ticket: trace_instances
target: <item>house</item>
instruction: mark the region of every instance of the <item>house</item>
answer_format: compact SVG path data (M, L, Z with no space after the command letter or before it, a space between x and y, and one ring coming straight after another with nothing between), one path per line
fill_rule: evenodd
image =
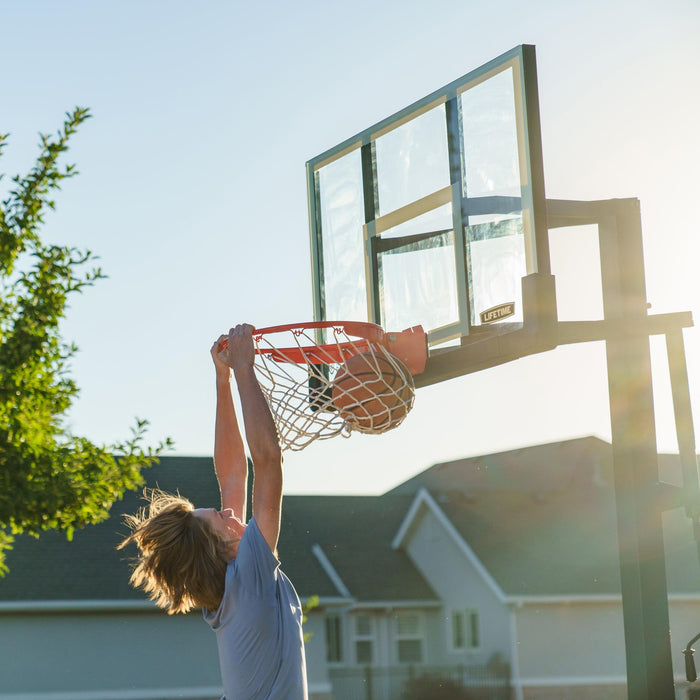
M463 683L477 698L520 698L530 700L625 698L625 662L610 444L589 437L438 464L380 496L285 496L279 553L282 564L304 601L318 595L318 604L306 612L307 658L310 696L318 700L394 700L429 675L435 684ZM50 531L37 540L21 537L7 559L12 573L0 581L0 700L214 700L221 692L214 636L197 613L168 617L128 586L128 557L113 548L126 531L120 516L138 509L138 494L130 494L114 507L109 521L77 532L72 542ZM679 698L683 696L683 648L700 630L700 568L690 522L679 509L664 516L673 656ZM146 473L149 485L180 493L199 505L216 505L218 494L210 458L165 457ZM659 455L664 480L680 484L678 457Z

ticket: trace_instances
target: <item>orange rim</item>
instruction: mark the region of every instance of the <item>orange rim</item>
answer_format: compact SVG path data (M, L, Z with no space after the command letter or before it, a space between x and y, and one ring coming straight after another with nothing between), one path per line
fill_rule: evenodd
M385 340L385 331L376 324L365 322L320 321L286 324L255 329L253 336L258 342L264 335L273 335L277 333L291 332L299 336L303 331L327 328L336 328L342 330L345 334L361 338L358 342L331 343L302 346L295 346L284 348L256 348L256 353L267 356L278 362L290 362L298 364L308 363L315 364L331 364L343 362L355 354L368 351L373 343L383 345Z
M397 333L387 333L377 324L366 322L319 321L287 324L266 327L253 330L253 337L256 341L256 354L268 357L274 361L301 364L307 363L324 365L342 363L354 355L370 351L373 345L379 345L385 348L388 352L402 360L407 366L412 375L417 375L424 371L427 358L427 349L426 334L421 326L416 326ZM302 335L303 331L335 327L347 335L358 337L358 341L328 343L280 348L273 347L261 348L257 345L263 336L289 332L297 336Z

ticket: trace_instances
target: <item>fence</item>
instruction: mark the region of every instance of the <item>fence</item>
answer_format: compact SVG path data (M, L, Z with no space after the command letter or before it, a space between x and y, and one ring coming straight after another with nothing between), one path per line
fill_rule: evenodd
M333 700L453 700L507 700L511 697L510 686L510 668L504 663L485 665L425 666L406 665L389 667L374 667L368 666L330 669L329 673L333 688Z

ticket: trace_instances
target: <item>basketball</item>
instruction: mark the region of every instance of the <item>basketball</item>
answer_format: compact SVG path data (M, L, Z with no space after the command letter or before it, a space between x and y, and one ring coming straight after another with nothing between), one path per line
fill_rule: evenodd
M413 405L414 393L414 383L409 371L401 361L395 358L369 352L353 356L340 366L332 384L332 402L351 430L368 433L381 433L398 426L403 420Z

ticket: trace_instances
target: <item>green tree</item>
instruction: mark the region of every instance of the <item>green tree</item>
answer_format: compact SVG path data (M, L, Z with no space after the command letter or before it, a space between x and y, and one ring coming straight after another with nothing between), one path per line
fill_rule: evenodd
M43 243L39 234L46 212L56 207L52 197L63 181L77 174L74 165L59 166L59 160L68 148L69 139L90 115L88 109L78 108L67 114L62 128L55 136L40 135L40 153L32 170L25 176L15 175L7 197L0 206L0 576L6 573L5 555L17 533L37 535L43 530L58 529L71 538L75 528L105 520L114 501L143 484L141 469L153 463L161 451L170 446L170 438L154 447L143 447L147 422L138 418L129 438L113 446L95 445L85 438L71 434L65 424L65 414L80 391L69 375L68 362L78 348L62 339L59 326L71 294L78 293L104 276L99 267L93 267L93 252ZM6 134L0 136L0 155L8 140Z

